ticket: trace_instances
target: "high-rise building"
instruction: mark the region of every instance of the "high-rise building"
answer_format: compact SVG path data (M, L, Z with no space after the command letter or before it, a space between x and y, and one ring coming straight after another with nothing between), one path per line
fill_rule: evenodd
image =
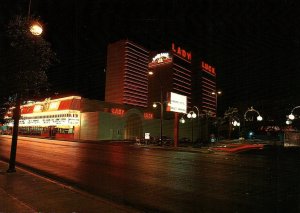
M201 91L197 99L200 100L199 106L201 106L202 111L206 113L210 113L211 116L216 116L217 104L217 99L218 93L217 95L216 78L216 71L214 67L203 61L201 61L200 64L200 79L201 83L198 86L197 91Z
M127 40L122 40L108 45L107 54L106 84L105 93L105 101L115 103L122 104L126 104L143 107L147 107L148 101L148 69L149 53L146 49L139 45L131 41Z
M173 92L182 95L187 96L187 100L189 105L191 102L191 97L192 88L191 84L192 80L192 73L191 66L192 54L184 49L172 43L171 50L166 52L159 53L154 54L149 65L149 71L154 74L149 77L149 104L152 102L161 101L161 95L163 101L167 101L166 94L169 92Z

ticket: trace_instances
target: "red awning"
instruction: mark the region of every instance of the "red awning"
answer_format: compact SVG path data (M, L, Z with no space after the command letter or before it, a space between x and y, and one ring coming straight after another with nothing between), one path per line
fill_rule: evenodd
M33 113L34 107L34 105L30 106L23 106L21 110L21 114L26 114Z
M80 101L82 100L78 99L72 99L68 100L65 100L61 101L59 106L58 109L59 110L80 110Z

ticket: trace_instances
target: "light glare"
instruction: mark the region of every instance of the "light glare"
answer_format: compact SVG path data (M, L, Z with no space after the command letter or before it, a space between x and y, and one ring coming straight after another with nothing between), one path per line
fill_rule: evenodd
M292 113L287 117L291 120L294 120L295 118L295 117Z
M38 36L42 34L43 30L41 26L37 24L34 24L30 26L30 31L33 35Z

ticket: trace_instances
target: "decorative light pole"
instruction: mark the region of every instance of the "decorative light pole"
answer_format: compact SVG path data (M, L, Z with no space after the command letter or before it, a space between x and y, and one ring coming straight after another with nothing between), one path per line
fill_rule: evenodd
M260 122L264 119L263 118L257 110L255 110L251 105L251 107L247 109L244 115L244 126L246 126L245 123L245 121L253 121L254 117L253 116L253 113L257 115L256 119L259 123ZM254 133L251 130L249 133L249 136L251 139ZM251 113L252 115L252 116L249 116L248 113Z
M192 123L192 140L191 140L193 143L193 133L194 135L193 119L195 119L197 116L199 122L200 113L199 110L197 106L193 106L192 109L195 108L197 110L197 114L192 110L187 113L187 118L191 119ZM185 122L184 117L183 119L183 115L180 120L179 119L180 123L184 124ZM198 126L199 128L199 124L198 122Z
M253 108L253 106L250 107L252 108L248 108L244 115L245 122L246 121L253 121L253 115L251 118L247 118L247 113L251 112L255 112L258 116L256 117L257 121L262 121L263 119L259 112Z
M288 125L292 124L292 121L298 116L296 116L293 114L295 109L296 109L300 108L300 106L298 106L294 107L291 111L291 112L288 116L287 115L288 119L286 122L287 126Z

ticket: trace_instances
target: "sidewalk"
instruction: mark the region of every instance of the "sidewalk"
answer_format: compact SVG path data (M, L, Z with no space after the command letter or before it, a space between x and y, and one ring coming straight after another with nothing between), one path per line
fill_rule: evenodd
M95 212L138 212L135 210L124 206L118 205L80 191L64 185L39 176L17 167L17 172L13 173L7 173L8 164L4 162L0 161L0 213L5 213L50 212L61 213L68 212L73 213L87 212L91 213Z

